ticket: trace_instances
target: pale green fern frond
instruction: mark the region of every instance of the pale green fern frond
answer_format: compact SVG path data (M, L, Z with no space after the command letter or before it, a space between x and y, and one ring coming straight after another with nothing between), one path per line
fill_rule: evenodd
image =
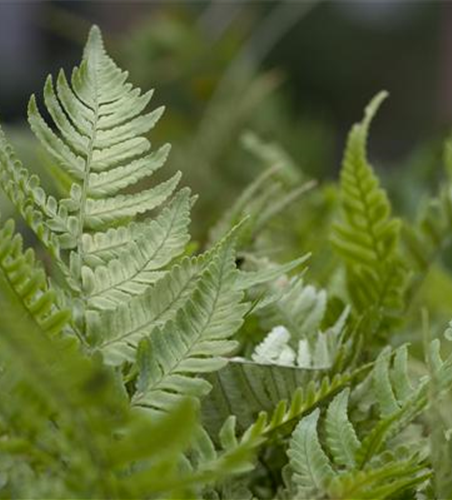
M65 242L64 248L71 250L69 257L72 287L83 309L112 309L122 302L142 293L162 275L157 272L183 251L188 240L187 229L189 221L190 198L187 189L156 217L138 225L129 221L137 216L158 208L171 197L180 179L180 172L168 180L149 188L131 193L124 190L150 176L164 164L169 151L168 144L153 152L149 152L151 145L145 135L151 130L162 114L163 108L143 114L153 92L143 94L126 82L128 74L120 70L105 52L100 32L95 26L91 31L80 66L74 69L70 84L62 71L54 84L50 76L44 87L44 104L53 122L51 127L40 114L35 96L30 99L29 116L30 126L55 165L72 180L68 198L53 202L57 212L64 209L62 217L69 227L50 226ZM137 238L137 227L143 233ZM86 328L81 321L79 328Z
M204 379L194 378L192 374L199 374L219 370L227 361L221 357L231 352L237 344L229 338L239 328L247 308L241 302L244 294L235 288L235 280L238 272L235 267L234 256L235 238L228 238L222 246L222 250L212 260L206 268L193 295L178 311L174 319L169 321L163 326L152 331L148 339L143 340L139 350L137 391L133 399L134 405L161 410L168 410L177 399L185 395L202 396L209 390L210 386Z
M148 113L144 112L153 92L143 94L127 82L127 73L119 69L105 51L99 28L92 27L80 66L74 69L70 82L61 71L55 83L49 76L44 89L44 104L52 121L48 125L40 112L34 95L29 103L29 122L55 169L68 178L66 198L58 199L45 193L35 175L31 175L17 160L10 146L0 130L0 183L27 222L49 250L64 279L56 279L59 299L74 311L72 326L76 333L93 348L103 350L108 361L115 357L117 363L134 358L134 351L140 339L151 332L152 328L170 319L196 287L196 278L184 284L184 275L196 274L210 257L197 258L183 261L178 268L172 265L184 252L189 239L188 228L193 200L188 189L183 189L172 197L180 178L179 172L168 180L140 190L140 182L145 180L164 164L169 151L168 144L153 152L146 136L162 114L163 108ZM159 304L165 312L159 323L152 319ZM159 210L153 217L148 217L148 211ZM148 307L150 299L153 304L149 312ZM104 320L107 328L98 324Z
M163 276L162 269L183 251L189 239L188 230L190 203L190 195L188 190L181 190L159 216L150 222L144 227L140 226L141 234L136 231L135 227L123 229L122 234L127 238L123 248L117 257L109 260L106 265L98 265L93 269L87 266L83 268L83 286L88 301L94 308L107 309L114 307L120 302L129 299L131 295L140 295L153 283ZM112 229L108 235L96 233L98 241L108 242L109 247L96 245L93 238L87 237L84 242L84 246L90 250L88 254L93 262L95 258L107 260L115 245L121 244L119 229Z
M294 473L293 480L297 487L299 498L308 499L313 497L324 491L335 476L335 473L328 458L320 444L317 432L317 425L321 411L317 409L308 416L302 419L294 431L288 452L291 467Z
M350 390L345 388L331 403L328 408L326 420L326 436L328 447L334 458L335 463L340 466L345 466L351 468L355 466L355 459L356 453L360 445L360 442L356 434L355 430L348 417L348 405Z
M202 280L209 282L212 268L232 252L231 236L221 241L211 250L199 256L191 257L186 257L177 264L173 265L168 272L143 294L135 297L113 310L99 311L89 311L87 315L88 323L87 335L93 347L102 351L107 361L113 364L119 364L126 360L133 360L136 347L141 339L150 334L157 327L163 327L165 323L175 318L178 312L190 303L195 301L200 291Z

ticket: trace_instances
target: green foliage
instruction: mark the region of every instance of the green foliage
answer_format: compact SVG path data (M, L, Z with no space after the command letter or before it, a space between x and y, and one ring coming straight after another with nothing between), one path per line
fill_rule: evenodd
M400 221L391 217L391 207L385 191L379 186L379 182L366 158L366 146L369 126L373 117L386 94L381 92L367 107L363 121L353 126L348 138L341 174L342 222L335 225L332 240L334 246L347 263L347 276L349 293L358 310L364 312L371 307L385 319L389 319L403 311L403 296L406 271L398 252Z
M212 387L200 375L220 369L237 343L230 338L240 326L249 307L243 300L247 287L278 277L287 267L268 273L241 273L235 265L236 228L204 255L183 257L189 240L188 227L193 199L188 188L175 192L181 174L142 190L141 183L163 165L170 148L166 145L152 153L146 135L161 115L163 108L144 114L152 93L143 93L126 82L127 76L106 54L98 27L91 30L80 66L73 71L70 83L62 71L54 83L49 76L44 89L44 104L53 124L47 124L38 108L34 95L29 104L29 123L48 158L63 194L59 197L46 194L36 175L30 173L19 161L2 131L0 137L0 185L47 251L53 272L50 279L35 258L32 250L22 251L22 238L14 233L14 223L8 221L1 231L0 259L2 304L5 314L2 360L3 381L8 398L1 426L8 453L2 462L6 475L2 496L119 498L165 496L172 492L190 495L193 488L243 469L250 457L246 438L198 466L187 469L186 465L198 433L194 398L205 396ZM44 481L38 480L44 467L32 454L25 471L16 463L15 438L19 455L30 451L34 440L41 441L54 462ZM20 408L27 414L22 426L14 421ZM75 466L64 472L68 460Z
M401 220L392 216L390 202L365 154L369 124L385 94L379 94L367 107L363 121L352 127L347 143L340 180L340 219L328 232L337 207L335 186L313 190L315 181L303 182L290 156L277 143L267 144L251 133L244 137L247 149L268 168L252 183L212 230L207 250L198 253L190 242L190 213L195 200L188 188L178 189L180 172L165 180L156 173L165 163L170 146L152 149L148 136L164 110L146 111L151 95L134 88L106 52L98 27L91 30L82 61L69 80L62 71L56 79L48 78L44 88L44 114L36 96L29 101L29 123L44 153L57 189L43 189L40 179L18 160L4 133L0 129L0 185L37 240L37 252L25 248L12 220L0 227L0 305L2 328L0 339L0 498L147 498L375 500L441 500L450 496L450 393L452 386L452 356L447 342L428 338L427 313L423 314L424 345L420 344L415 292L425 286L425 277L446 244L451 217L449 183L417 225ZM293 241L274 228L302 218L292 252L276 249ZM329 238L341 260L337 260L326 250ZM278 262L280 255L296 254L287 263ZM300 271L309 257L313 265ZM450 326L443 337L451 341ZM409 356L407 339L414 344Z
M360 439L357 430L351 422L348 415L349 389L344 390L329 404L324 421L324 439L319 438L318 431L319 409L301 420L294 432L288 453L291 467L294 472L293 480L298 489L300 498L308 498L314 494L326 494L328 498L391 498L395 493L400 494L405 490L426 481L431 475L422 452L422 447L416 442L387 448L389 442L403 429L405 430L421 411L427 407L426 388L429 382L423 378L415 389L407 381L407 365L406 348L402 347L394 353L394 366L390 368L391 351L384 351L379 357L370 376L374 388L373 392L380 416L371 430ZM440 384L447 384L450 376L449 369L441 366Z

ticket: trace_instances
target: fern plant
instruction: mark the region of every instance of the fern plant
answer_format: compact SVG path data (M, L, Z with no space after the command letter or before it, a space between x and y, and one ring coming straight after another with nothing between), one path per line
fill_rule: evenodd
M127 82L127 73L119 69L105 51L99 28L92 28L80 66L74 70L69 81L62 71L54 82L49 76L44 87L44 105L52 122L44 120L35 95L30 100L28 112L30 126L50 160L60 195L46 194L37 177L19 162L4 133L0 132L0 185L47 251L53 268L50 279L31 250L23 251L21 237L14 234L14 224L8 221L2 230L0 255L3 295L15 304L16 317L27 315L22 326L15 326L12 313L6 319L4 340L15 361L30 366L15 380L16 367L3 355L6 385L13 399L11 410L4 408L3 436L14 454L14 409L25 403L17 384L37 389L37 382L27 375L35 369L42 375L38 388L46 408L37 418L36 439L51 439L56 463L71 460L69 450L83 434L87 453L96 459L92 471L79 483L57 468L44 486L32 495L69 496L112 497L148 496L176 491L192 491L193 483L203 484L242 467L247 458L240 443L198 467L184 468L184 453L195 440L194 412L185 400L206 395L211 385L200 375L220 369L228 360L223 357L237 346L231 337L240 326L248 307L244 301L245 289L282 273L240 273L235 264L236 227L204 255L187 256L189 213L194 200L188 189L176 190L181 174L142 190L141 184L163 165L170 149L167 144L152 152L146 135L159 119L164 109L145 112L153 92L143 93ZM10 464L6 462L4 491L15 497L30 494L20 486L20 473L8 471ZM105 394L106 402L90 400L90 387L100 376L117 380ZM173 452L159 458L153 454L171 430L175 430ZM31 419L27 419L25 429L18 429L18 438L31 448ZM102 375L89 376L91 359ZM39 474L40 467L30 460L30 475ZM96 473L106 478L95 487L91 485ZM56 425L55 438L48 434L47 426ZM138 443L141 432L150 437L147 442ZM116 447L118 464L108 457ZM68 399L60 409L54 398ZM63 353L67 342L72 346L70 356ZM59 445L59 432L69 433ZM173 473L187 470L177 481ZM82 430L71 436L71 425ZM72 456L87 466L87 458ZM189 419L182 424L179 419L183 414ZM72 371L82 379L71 380ZM150 414L143 421L141 411ZM109 412L116 416L110 424ZM91 419L91 405L96 419Z
M451 214L447 188L437 219L428 216L418 229L405 223L402 242L400 220L392 216L390 202L365 154L369 124L385 94L380 94L367 106L363 121L352 128L346 146L340 182L341 212L329 238L341 259L327 264L334 271L325 284L306 268L307 255L279 264L255 245L256 236L268 231L267 223L315 183L293 188L269 169L249 187L211 233L211 245L200 254L189 243L190 210L195 200L188 188L178 189L181 173L152 184L152 175L164 165L170 146L153 149L147 136L164 110L146 111L152 94L134 88L106 52L98 27L91 30L81 63L68 79L63 72L45 82L43 99L32 96L28 110L29 123L47 159L56 190L49 194L40 186L40 179L22 164L0 128L0 185L39 242L39 252L26 248L12 221L4 222L0 230L0 306L2 325L0 340L0 498L148 498L372 500L440 500L451 491L445 464L450 463L450 423L441 406L452 388L452 356L446 342L428 338L427 313L424 317L424 360L416 344L412 356L398 331L413 304L413 292L442 244ZM282 151L248 135L249 147L266 162L288 161ZM444 337L450 341L450 326Z

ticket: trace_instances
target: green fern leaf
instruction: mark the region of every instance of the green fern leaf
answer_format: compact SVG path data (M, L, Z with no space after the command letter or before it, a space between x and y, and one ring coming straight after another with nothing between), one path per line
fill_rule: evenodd
M190 190L182 190L174 198L167 208L155 219L150 222L136 241L130 239L126 246L117 257L108 261L107 265L99 265L92 271L87 266L83 275L83 286L87 299L94 308L113 308L119 301L127 300L132 296L141 294L152 284L162 277L162 269L183 251L189 239L188 231L190 203ZM97 256L106 254L105 246L102 252L95 251L98 247L92 245L90 253ZM125 236L130 238L130 233Z
M332 498L339 500L383 500L391 498L395 498L412 487L425 481L431 474L421 465L416 464L414 460L404 460L395 462L381 467L359 472L355 471L339 476L333 480L328 490Z
M0 275L5 286L9 291L22 305L28 314L45 334L52 335L61 332L63 328L69 321L70 313L59 309L56 304L56 296L54 291L50 289L43 268L36 262L34 252L30 249L23 251L22 237L14 233L14 223L11 219L0 230Z
M44 87L44 103L53 123L48 125L39 110L35 95L31 98L28 112L30 126L55 166L71 179L68 197L60 200L51 199L38 205L38 211L45 216L45 228L58 235L64 249L70 250L69 259L70 285L78 305L77 327L83 335L87 329L86 312L96 308L112 308L136 295L140 295L161 277L161 269L183 252L188 239L187 232L190 204L188 191L182 191L156 218L134 223L131 219L159 208L170 199L180 181L180 172L167 180L147 189L130 193L126 189L149 177L164 164L170 148L168 144L150 153L151 144L145 136L154 126L162 114L163 108L143 114L153 92L143 94L126 82L128 74L119 69L105 51L99 29L95 27L91 30L80 67L74 69L70 84L62 71L55 82L49 76ZM49 207L54 213L54 217L48 217Z
M375 364L373 379L374 381L374 389L376 397L378 401L381 414L382 417L387 417L400 410L400 407L392 386L389 370L391 355L391 350L388 348L383 351L379 356Z
M391 207L385 191L379 186L379 182L366 158L366 144L370 123L379 106L387 94L382 92L373 99L366 109L363 121L353 126L349 136L342 166L341 179L342 210L343 214L342 221L334 226L332 242L337 251L345 260L348 266L349 289L356 306L361 310L372 307L382 310L384 316L391 317L403 308L402 293L403 295L405 270L398 256L398 244L400 228L400 221L391 217Z
M355 467L355 456L360 444L353 426L348 418L347 412L350 390L346 389L338 395L329 405L325 422L326 430L326 436L327 444L336 464L350 468Z
M202 396L211 388L208 382L199 378L193 378L192 374L206 373L220 369L227 361L222 357L229 353L237 344L229 339L240 325L246 312L246 304L240 304L244 294L234 287L237 274L234 258L234 238L228 238L222 246L221 252L212 259L202 276L193 296L178 312L174 320L170 320L163 326L152 331L147 339L142 341L141 354L138 358L139 375L136 393L133 400L135 405L161 410L168 410L175 401L185 395Z
M211 251L196 257L185 257L179 264L173 265L167 273L143 294L135 297L115 309L97 311L93 310L87 312L87 332L90 343L93 347L102 351L108 363L119 364L126 360L133 361L135 350L140 340L151 333L157 327L162 327L167 322L175 318L179 310L183 309L190 301L194 301L199 289L202 279L208 279L210 265L227 255L226 248L230 248L230 235L224 240L219 242Z
M304 498L308 499L325 489L328 484L336 475L327 456L323 450L319 441L317 431L317 427L320 411L317 409L308 416L302 419L296 428L292 436L288 453L291 468L294 472L294 481L298 489L299 498Z

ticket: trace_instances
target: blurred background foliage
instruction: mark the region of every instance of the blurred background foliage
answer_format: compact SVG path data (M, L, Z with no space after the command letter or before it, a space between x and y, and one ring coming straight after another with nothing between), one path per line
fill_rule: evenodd
M0 117L25 163L46 172L46 161L25 126L26 103L31 93L42 87L47 74L76 64L89 27L96 22L102 27L109 50L120 66L129 69L132 82L144 88L155 88L154 106L164 104L168 111L151 136L154 143L170 142L173 146L168 168L184 172L184 182L200 195L195 207L192 231L201 248L222 231L226 212L233 218L247 213L262 219L257 233L250 236L244 251L282 261L312 251L308 280L331 289L342 279L328 241L331 222L337 215L338 199L336 181L346 134L351 124L361 117L364 105L378 90L387 89L392 96L373 127L369 146L371 158L389 193L396 213L414 221L444 180L443 143L452 120L452 5L448 2L365 1L361 2L277 1L214 0L190 2L80 2L74 1L0 2ZM445 252L419 292L419 302L431 310L432 324L443 325L452 315L452 258ZM254 205L247 202L246 186L264 176L252 189ZM3 199L0 208L4 216L12 213ZM272 213L264 211L269 203L280 208ZM52 183L51 172L47 175L48 189Z

